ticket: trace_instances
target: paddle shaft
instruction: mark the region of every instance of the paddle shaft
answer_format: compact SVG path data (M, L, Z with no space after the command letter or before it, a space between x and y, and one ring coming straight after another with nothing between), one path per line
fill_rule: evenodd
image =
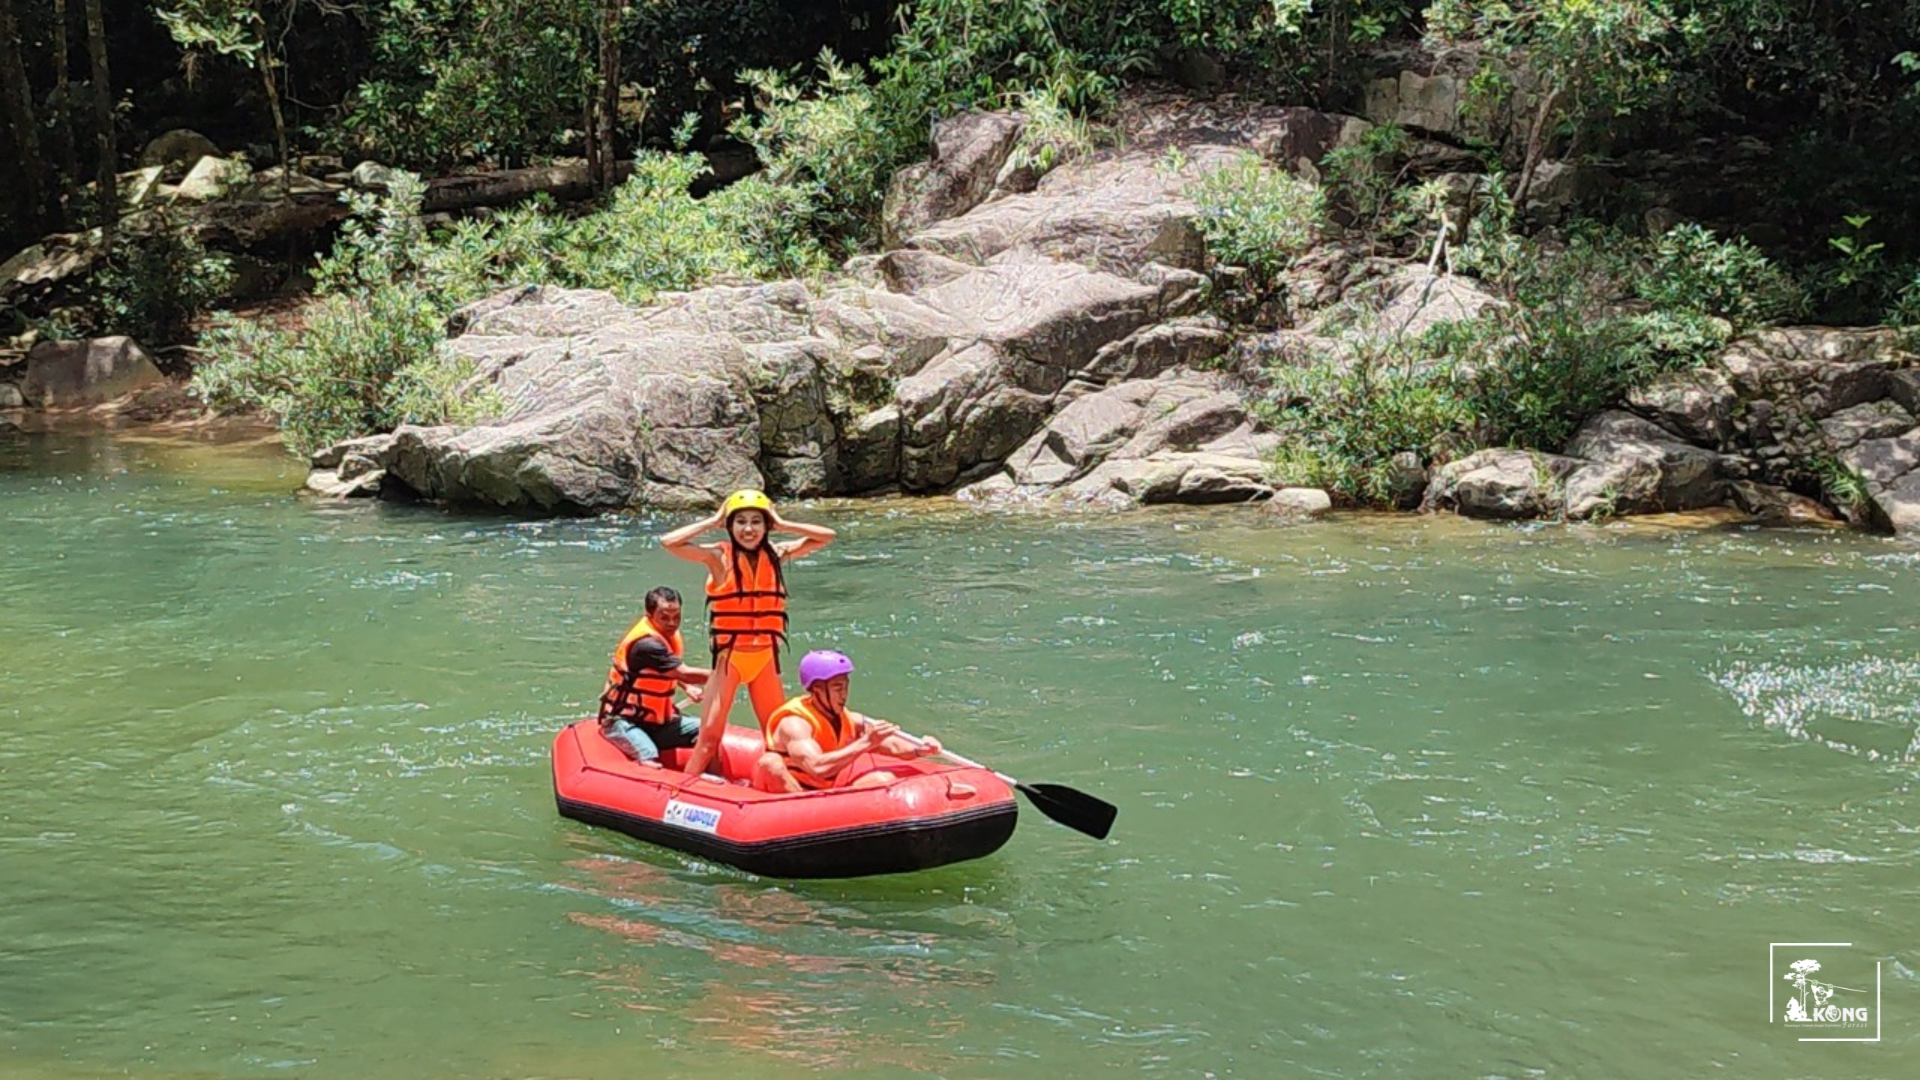
M1004 782L1017 788L1024 786L1021 782L1012 777L963 756L943 747L941 751L941 755L963 766L989 771ZM924 748L927 744L923 738L900 732L899 737L917 746Z
M1072 788L1056 784L1029 785L942 747L941 754L963 766L988 771L1028 797L1036 808L1054 821L1099 839L1106 839L1118 810L1103 800ZM923 749L927 744L924 740L902 732L900 737Z

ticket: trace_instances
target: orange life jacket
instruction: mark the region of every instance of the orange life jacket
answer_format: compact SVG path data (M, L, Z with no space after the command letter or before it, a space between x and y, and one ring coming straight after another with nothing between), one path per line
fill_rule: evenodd
M763 544L753 559L728 542L724 557L728 567L727 579L716 584L710 577L706 585L710 640L715 661L729 648L775 650L777 667L777 647L785 644L787 620L786 607L787 590L779 557L769 544Z
M841 749L855 732L852 720L844 714L832 719L816 706L809 694L803 694L791 699L775 710L763 724L763 735L769 749L773 748L774 733L786 719L797 716L805 720L811 727L813 740L824 753ZM834 780L822 780L805 771L784 751L779 751L788 764L790 773L804 786L816 789L832 787Z
M683 638L677 631L669 637L659 633L644 616L633 625L615 648L605 690L600 700L599 717L603 722L610 719L644 720L654 723L663 722L674 715L673 695L678 683L672 672L646 668L636 671L629 671L628 653L632 644L642 638L651 636L663 639L672 655L679 656L683 653Z

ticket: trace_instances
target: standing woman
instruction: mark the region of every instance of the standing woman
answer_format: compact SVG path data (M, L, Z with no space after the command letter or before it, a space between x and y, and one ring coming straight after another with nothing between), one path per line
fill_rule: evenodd
M761 723L786 701L776 652L784 643L787 620L783 561L817 552L836 537L830 528L780 519L769 497L757 490L741 490L730 494L713 516L675 530L661 537L662 548L677 557L705 564L708 573L706 588L714 669L704 699L698 737L685 769L689 775L701 775L718 751L736 690L744 684ZM725 532L724 540L703 546L692 541L713 528ZM767 538L774 530L794 533L798 539L775 544Z

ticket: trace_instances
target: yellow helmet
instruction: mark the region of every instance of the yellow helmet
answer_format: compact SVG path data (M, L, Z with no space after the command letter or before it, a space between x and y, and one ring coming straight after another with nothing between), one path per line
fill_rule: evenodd
M753 509L769 512L774 508L770 498L761 491L752 489L743 489L734 492L725 499L721 508L723 520L730 520L733 514L742 510Z

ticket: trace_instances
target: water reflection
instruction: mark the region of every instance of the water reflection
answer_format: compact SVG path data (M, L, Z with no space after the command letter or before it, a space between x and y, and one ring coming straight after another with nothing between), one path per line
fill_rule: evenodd
M883 1063L914 1069L938 1069L942 1055L936 1046L966 1026L955 1012L955 990L990 995L997 979L979 963L977 921L967 920L946 930L902 928L855 907L759 881L695 881L648 863L607 857L570 860L567 889L607 905L571 910L568 922L618 941L608 965L580 972L622 1010L670 1014L698 1027L693 1037L721 1041L736 1049L803 1068L840 1070ZM858 1038L862 1018L880 1001L888 1013L909 1013L919 1017L915 1037L879 1048ZM922 903L922 922L939 920L941 903Z

